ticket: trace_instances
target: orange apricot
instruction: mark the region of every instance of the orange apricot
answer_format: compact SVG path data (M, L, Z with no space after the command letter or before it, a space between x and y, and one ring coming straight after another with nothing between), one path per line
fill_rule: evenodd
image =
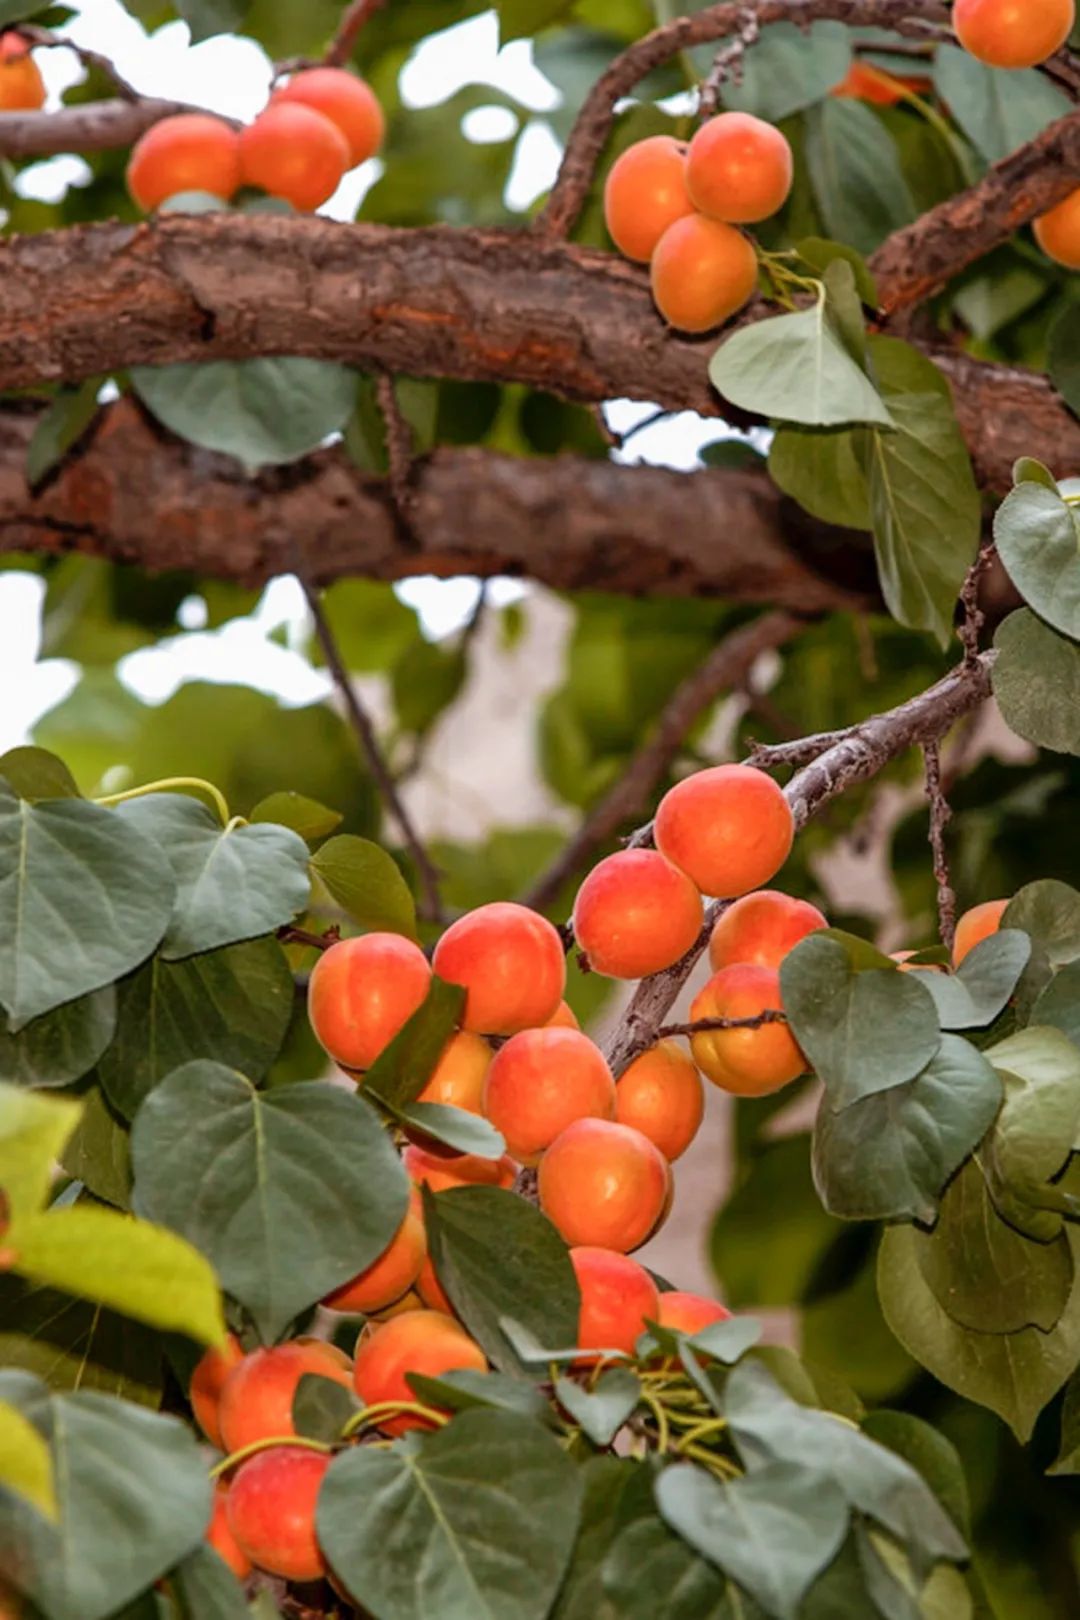
M8 31L0 35L0 111L30 111L39 109L45 104L46 92L42 75L32 55L30 44L17 33Z
M1033 231L1040 248L1051 259L1073 270L1080 270L1080 188L1077 188L1055 207L1034 221Z
M416 1100L423 1103L433 1103L456 1107L472 1113L479 1113L485 1078L493 1057L491 1046L481 1036L469 1031L459 1031L450 1037L433 1071Z
M663 1327L691 1335L696 1334L709 1325L726 1320L731 1316L731 1312L719 1302L690 1292L672 1291L660 1294L658 1312L654 1319Z
M651 849L630 849L604 858L591 870L578 891L573 910L573 926L577 943L586 954L591 970L610 977L637 979L668 968L690 949L701 931L703 916L701 897L693 883L663 855Z
M251 1559L237 1541L229 1525L226 1504L229 1488L227 1484L219 1481L215 1488L210 1522L204 1539L209 1544L238 1579L244 1580L252 1573Z
M686 145L668 136L655 136L641 140L621 153L609 171L604 187L604 212L607 229L617 248L629 259L644 263L649 261L662 235L677 220L693 212L694 208L686 189Z
M133 199L144 212L151 212L172 196L189 191L203 191L228 202L241 183L240 138L237 132L222 120L209 114L194 113L171 116L153 125L135 144L126 171L126 184Z
M1048 59L1066 42L1075 22L1075 0L955 0L952 12L952 25L959 43L975 58L988 66L1007 69L1032 68Z
M652 255L650 277L653 297L660 314L674 329L692 333L704 332L721 325L749 301L757 285L758 268L754 247L744 235L732 226L694 213L676 222L666 230Z
M222 1442L219 1420L219 1407L222 1391L229 1376L244 1358L244 1352L237 1337L229 1333L225 1348L212 1347L205 1352L196 1366L191 1378L189 1389L189 1399L195 1418L211 1443L220 1449Z
M569 1245L606 1248L625 1253L643 1244L664 1218L671 1188L669 1165L657 1147L644 1134L628 1126L604 1120L585 1118L570 1124L555 1140L540 1161L538 1181L539 1205Z
M292 102L314 108L338 127L349 148L349 166L354 167L366 161L380 149L385 133L385 120L381 105L369 85L351 71L330 67L317 67L303 70L274 92L271 103Z
M658 807L653 828L657 848L695 883L703 893L721 898L739 897L767 882L780 869L791 850L794 836L793 815L780 787L771 777L751 767L733 764L704 769L684 778L665 794Z
M539 1027L556 1012L565 988L565 954L560 936L551 923L532 909L512 902L496 902L476 908L450 925L436 945L432 963L435 973L444 980L464 987L467 992L462 1022L465 1029L479 1033L511 1035L525 1029Z
M578 1030L545 1027L521 1032L510 1038L494 1057L484 1086L483 1113L505 1139L508 1153L521 1164L536 1165L542 1153L569 1124L586 1116L611 1120L615 1115L615 1085L611 1071L598 1046Z
M871 63L855 60L844 79L832 88L829 93L834 98L858 99L874 105L891 106L905 99L908 94L920 94L930 89L932 81L924 77L898 77Z
M689 146L686 163L686 185L695 207L711 219L732 224L756 223L779 211L788 197L793 179L793 158L790 144L776 127L746 112L725 112L709 120L697 131Z
M354 1360L354 1388L367 1406L387 1402L415 1402L418 1398L406 1382L406 1373L417 1373L436 1378L455 1367L486 1371L488 1364L483 1351L454 1318L439 1311L423 1310L396 1317L389 1322L364 1329L357 1342ZM388 1434L399 1435L411 1428L431 1428L429 1421L411 1412L379 1418L378 1427Z
M663 1040L636 1058L620 1077L616 1089L616 1121L639 1131L649 1139L671 1163L681 1156L697 1134L704 1113L704 1096L701 1078L693 1061L674 1040Z
M563 1027L573 1029L580 1029L580 1022L567 1002L563 999L559 1004L555 1012L542 1027Z
M240 134L240 159L243 182L285 200L299 211L313 211L332 196L350 164L349 144L337 125L321 112L296 100L275 100Z
M431 984L431 970L422 950L414 943L397 934L379 932L342 940L330 946L315 964L308 984L308 1012L314 1034L326 1051L339 1064L351 1070L366 1070L424 1002Z
M421 1267L416 1286L419 1298L423 1306L429 1309L439 1311L446 1315L457 1317L453 1305L439 1279L430 1255L426 1255Z
M646 1320L657 1320L660 1296L652 1279L644 1268L626 1255L601 1247L585 1245L570 1248L570 1256L581 1295L577 1343L583 1350L621 1350L632 1355L637 1340L646 1330Z
M296 1434L292 1413L293 1400L300 1381L305 1374L316 1374L346 1386L350 1383L349 1358L327 1342L304 1339L250 1352L229 1374L222 1392L219 1407L219 1423L223 1446L230 1454L257 1441Z
M489 1185L507 1188L512 1186L516 1178L516 1167L507 1154L494 1161L475 1155L464 1154L445 1156L431 1152L415 1144L409 1144L402 1153L402 1164L410 1178L418 1185L426 1185L435 1193L462 1186L475 1185Z
M318 1580L327 1571L316 1537L315 1516L318 1497L331 1457L305 1448L281 1446L268 1449L246 1460L237 1471L225 1501L229 1527L242 1552L261 1570L288 1580L302 1582Z
M371 1265L351 1280L324 1296L323 1305L338 1311L374 1314L384 1310L402 1298L416 1281L427 1247L420 1194L415 1188L411 1195L409 1209L388 1246Z
M827 920L819 910L807 902L773 890L762 890L746 894L727 908L714 927L709 944L710 961L714 972L735 963L749 963L778 969L785 956L809 933L829 927Z
M908 972L927 971L942 972L946 971L943 965L935 963L925 963L911 962L911 958L918 954L915 950L903 950L890 953L891 959L897 963L901 972Z
M1003 915L1009 903L1008 899L982 903L972 908L961 916L956 927L953 949L953 964L957 967L976 946L999 929Z
M740 1096L763 1096L777 1090L805 1072L806 1062L786 1023L772 1022L757 1027L702 1031L690 1038L694 1060L705 1075L721 1089ZM750 964L732 964L713 976L691 1003L691 1021L713 1018L751 1018L766 1010L782 1010L778 971Z

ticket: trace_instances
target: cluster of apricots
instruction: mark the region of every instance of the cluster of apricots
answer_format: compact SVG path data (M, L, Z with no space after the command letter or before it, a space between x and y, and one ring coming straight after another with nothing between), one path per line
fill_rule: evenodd
M128 165L127 184L133 200L148 213L171 197L190 191L206 192L227 202L240 187L253 187L282 199L301 212L316 209L332 195L346 172L376 154L385 134L383 111L368 84L344 68L316 67L300 71L274 90L266 107L249 126L239 129L208 113L179 113L152 126L135 145Z

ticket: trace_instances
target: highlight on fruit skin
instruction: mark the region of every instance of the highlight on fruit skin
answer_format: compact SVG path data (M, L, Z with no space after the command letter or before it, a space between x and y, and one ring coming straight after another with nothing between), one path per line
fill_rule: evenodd
M570 1256L581 1295L577 1343L584 1350L619 1350L632 1355L637 1340L646 1330L646 1321L658 1319L660 1297L655 1283L645 1268L627 1255L594 1245L579 1245L570 1247ZM587 1365L597 1357L581 1357L579 1363Z
M980 943L999 929L1003 915L1009 904L1008 899L980 903L959 917L955 932L953 950L953 965L958 968L967 955Z
M523 1165L533 1165L566 1127L581 1117L613 1119L616 1111L616 1087L611 1071L600 1049L581 1031L551 1026L521 1032L509 1038L495 1055L484 1083L482 1107L485 1117L503 1135L509 1155Z
M363 1329L355 1347L353 1379L355 1391L367 1406L390 1402L417 1403L417 1398L406 1380L408 1372L437 1377L452 1369L488 1370L486 1355L456 1319L437 1310L424 1309L395 1317L386 1323ZM418 1413L403 1413L379 1418L378 1427L388 1435L399 1436L411 1428L432 1428L431 1422Z
M336 123L315 108L295 100L274 100L240 133L240 159L243 182L289 202L297 211L308 212L317 209L333 195L350 164L349 144Z
M1069 269L1080 270L1080 188L1077 188L1055 207L1034 221L1033 230L1038 245L1049 258Z
M708 1326L730 1319L732 1313L719 1302L691 1292L673 1291L660 1293L656 1321L665 1328L692 1336Z
M241 184L240 135L226 121L207 113L191 113L169 116L150 127L134 145L126 170L126 182L131 197L144 212L151 213L169 198L188 191L202 191L228 202Z
M270 104L293 102L313 108L334 123L345 138L349 151L349 168L360 165L378 152L385 138L385 118L380 103L369 85L357 75L343 68L318 66L301 70L273 91Z
M709 945L709 957L714 972L737 963L745 963L778 969L785 956L809 934L828 927L828 919L810 903L775 890L761 889L746 894L727 907L714 926Z
M540 1207L570 1246L597 1246L625 1253L641 1246L661 1224L670 1206L672 1183L669 1165L655 1145L638 1130L614 1122L595 1119L580 1119L561 1132L539 1162L538 1187Z
M488 1035L510 1035L545 1024L558 1010L566 987L565 953L559 934L548 920L530 908L511 902L496 902L475 908L451 924L437 942L431 961L435 974L467 990L462 1020L464 1029Z
M806 1060L785 1022L776 1021L749 1028L732 1028L698 1032L690 1039L693 1056L702 1073L721 1089L738 1096L753 1097L768 1095L789 1083L806 1071ZM755 1018L764 1011L782 1011L779 976L775 969L736 963L713 975L691 1004L690 1021L718 1018Z
M1067 41L1076 20L1075 0L955 0L951 16L953 29L960 45L984 65L1002 69L1024 69L1036 67L1055 54Z
M431 984L431 967L418 945L398 934L377 932L338 941L324 951L312 969L308 989L308 1014L314 1034L330 1057L349 1071L366 1070L424 1002Z
M781 788L769 775L750 766L728 764L699 770L673 786L660 801L653 824L656 847L704 893L721 899L741 896L774 878L790 853L794 839L794 818Z
M761 221L778 212L789 196L793 179L793 154L787 139L776 127L749 113L734 111L720 114L704 123L691 140L686 159L686 185L693 204L701 213L714 220L730 224L747 224Z
M673 965L692 947L701 931L704 913L700 894L687 876L656 850L630 849L608 856L596 864L580 886L575 900L572 923L577 944L586 956L592 971L614 978L639 979Z
M437 1154L416 1144L409 1144L402 1153L402 1165L413 1182L418 1185L426 1185L435 1193L469 1185L485 1185L511 1188L516 1178L516 1167L507 1154L494 1161L469 1154Z
M296 1339L272 1348L252 1350L229 1374L220 1397L218 1417L222 1448L230 1453L261 1440L292 1436L296 1433L292 1414L293 1400L302 1377L312 1373L347 1386L350 1381L350 1359L330 1343L312 1339Z
M225 1502L228 1526L239 1548L259 1569L287 1580L301 1582L318 1580L327 1570L316 1539L315 1514L318 1495L331 1460L330 1455L299 1447L272 1447L249 1458L236 1471Z
M699 1072L691 1058L676 1041L666 1038L632 1060L616 1084L616 1121L640 1131L655 1145L670 1163L681 1157L695 1137L704 1116L704 1090Z
M653 297L660 314L674 329L694 334L708 331L723 324L749 301L757 288L758 270L756 254L750 241L734 226L695 213L678 220L665 231L652 255L650 277Z
M627 148L615 161L606 178L604 192L604 213L607 230L619 251L635 262L648 263L660 239L669 226L694 211L686 186L686 145L670 136L659 135L644 139Z

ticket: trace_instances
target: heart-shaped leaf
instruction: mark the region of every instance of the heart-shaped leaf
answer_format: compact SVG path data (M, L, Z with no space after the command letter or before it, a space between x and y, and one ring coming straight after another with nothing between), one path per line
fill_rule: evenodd
M1074 639L1080 638L1080 524L1075 511L1057 491L1027 481L1014 488L999 508L994 521L994 536L1003 565L1022 597L1048 625Z
M927 973L919 978L936 1004L941 1027L946 1031L988 1026L992 1023L1008 1002L1031 955L1030 938L1019 929L1005 929L985 938L966 956L955 974Z
M596 1446L608 1447L637 1407L641 1397L641 1382L629 1368L615 1367L604 1372L594 1386L587 1388L567 1376L556 1379L555 1393L560 1403Z
M993 691L1005 722L1016 734L1039 747L1062 753L1080 754L1080 645L1046 625L1026 607L1011 613L997 628L993 642L998 654L992 672Z
M311 867L335 902L362 928L400 933L411 939L416 939L416 911L413 896L397 864L387 852L372 841L350 835L342 835L329 839L312 858Z
M890 427L893 420L882 398L834 332L826 316L826 302L823 293L813 308L764 320L736 332L715 353L708 369L714 386L729 401L755 413L815 427L828 427L864 421Z
M293 830L307 842L312 843L327 837L344 819L340 812L331 809L304 795L291 791L281 791L267 796L252 809L249 819L252 823L269 823L282 825Z
M110 985L88 995L55 1008L26 1024L14 1035L0 1027L0 1080L37 1088L66 1085L88 1074L112 1040L116 1022L116 992Z

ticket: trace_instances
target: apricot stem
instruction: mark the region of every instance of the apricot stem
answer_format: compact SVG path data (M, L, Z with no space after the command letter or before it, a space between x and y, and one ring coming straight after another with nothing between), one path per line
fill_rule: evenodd
M714 1417L698 1423L675 1441L675 1448L681 1450L689 1446L721 1433L727 1429L727 1420L721 1417Z
M450 1420L446 1414L417 1402L388 1401L372 1403L352 1416L342 1429L340 1439L345 1440L351 1438L363 1428L376 1425L381 1418L403 1415L417 1416L437 1427L443 1427Z
M734 1479L741 1476L742 1470L729 1459L704 1447L693 1444L681 1448L682 1455L700 1463L725 1479Z
M218 1478L239 1464L264 1451L279 1447L288 1447L311 1450L326 1455L332 1454L333 1447L328 1443L297 1435L285 1436L265 1437L249 1444L228 1455L210 1470L209 1475L212 1480Z
M205 780L193 777L179 776L164 779L98 798L94 802L100 806L109 807L155 793L178 789L197 790L211 799L227 831L230 825L229 805L223 795L217 787Z
M657 1425L657 1449L663 1454L668 1450L671 1438L668 1416L662 1403L650 1392L644 1389L641 1392L641 1401L653 1415Z

